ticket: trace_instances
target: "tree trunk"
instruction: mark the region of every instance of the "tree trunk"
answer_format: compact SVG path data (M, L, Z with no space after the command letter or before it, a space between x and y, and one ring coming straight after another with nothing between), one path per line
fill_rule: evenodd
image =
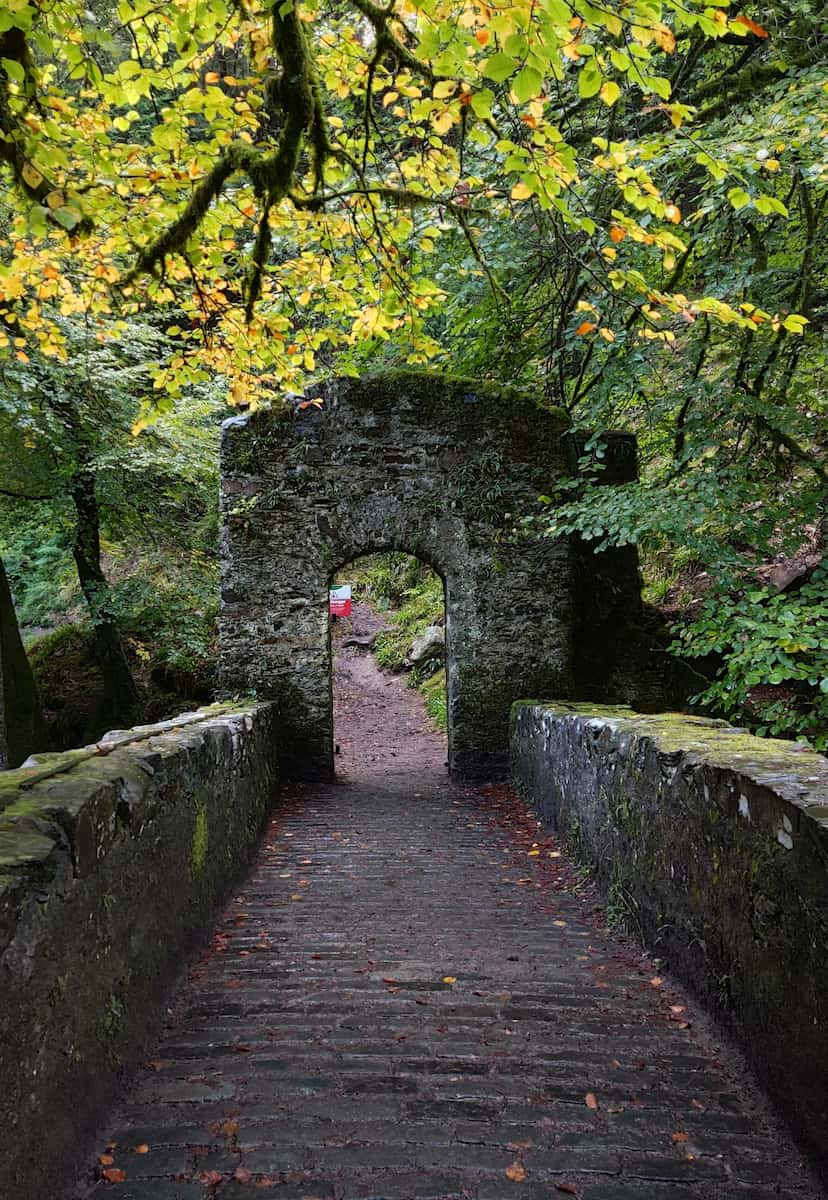
M31 752L46 748L47 738L38 691L21 639L9 586L3 563L0 558L0 769L17 767Z
M103 676L104 698L102 717L116 723L131 720L139 703L139 695L124 652L114 615L110 587L101 567L100 522L94 470L82 467L74 475L69 486L77 517L73 547L73 554L82 591L87 603L93 623L96 655Z

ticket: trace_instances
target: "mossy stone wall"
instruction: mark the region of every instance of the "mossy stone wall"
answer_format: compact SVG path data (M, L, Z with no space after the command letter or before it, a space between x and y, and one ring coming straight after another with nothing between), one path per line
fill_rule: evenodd
M635 932L734 1030L761 1079L827 1176L828 1158L824 1134L828 1121L828 759L790 742L759 738L721 722L675 714L645 716L623 708L523 702L512 709L512 749L515 777L528 798L592 868L608 899L611 914Z
M89 1147L89 1138L115 1096L121 1075L141 1060L157 1027L161 1003L190 943L209 926L214 909L246 863L266 815L275 785L276 730L272 705L216 706L162 724L109 735L95 746L58 755L39 755L30 765L0 775L0 1120L4 1133L0 1162L0 1196L16 1200L39 1200L60 1194Z
M297 777L330 776L334 770L328 596L332 576L351 560L374 551L397 550L416 555L437 571L445 583L449 757L450 771L459 776L503 773L508 763L508 718L510 702L523 694L573 694L577 612L582 589L634 597L640 610L635 556L615 563L615 571L589 577L589 561L568 540L530 539L523 534L521 519L539 511L539 499L568 471L572 456L565 413L542 406L526 393L422 371L332 382L282 409L234 419L224 425L222 477L223 551L221 678L227 694L251 690L279 705L282 772ZM635 441L618 437L619 458L634 472Z

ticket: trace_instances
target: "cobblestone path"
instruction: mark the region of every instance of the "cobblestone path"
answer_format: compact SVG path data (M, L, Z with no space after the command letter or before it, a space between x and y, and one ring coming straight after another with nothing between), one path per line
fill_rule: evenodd
M358 761L351 738L343 739L344 783L316 790L288 789L276 809L250 875L221 916L211 945L192 966L174 999L159 1045L100 1141L100 1160L76 1196L98 1200L446 1200L536 1200L568 1196L597 1200L825 1200L732 1054L714 1042L701 1015L633 944L610 932L590 888L505 787L462 789L445 782L441 741L425 732L416 696L390 695L388 677L361 679L362 708L353 704L359 667L345 696L352 733L362 721L368 752ZM379 732L382 712L396 712L398 740ZM419 747L418 771L411 776L412 738Z
M433 778L416 791L398 779L288 793L272 821L251 876L226 909L211 947L190 971L157 1051L108 1135L113 1163L100 1169L126 1172L126 1182L100 1183L93 1194L125 1200L268 1200L457 1197L528 1200L568 1195L590 1200L761 1200L822 1195L799 1169L792 1146L764 1123L761 1105L738 1072L697 1029L697 1016L630 945L601 930L601 917L552 843L536 832L522 817L504 789L453 790Z

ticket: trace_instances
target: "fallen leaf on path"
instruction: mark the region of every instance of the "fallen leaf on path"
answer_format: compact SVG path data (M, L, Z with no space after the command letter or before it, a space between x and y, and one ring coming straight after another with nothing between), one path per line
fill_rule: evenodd
M114 1160L113 1156L110 1154L101 1154L98 1160L100 1165L105 1166L109 1166L113 1164Z
M142 1143L134 1148L134 1153L142 1155L149 1153L149 1145L146 1143Z
M116 1183L125 1182L127 1178L127 1174L124 1170L112 1167L104 1170L101 1173L103 1179L110 1183Z
M677 1131L671 1134L671 1141L676 1144L688 1142L690 1136L685 1132L681 1131Z
M523 1166L519 1161L516 1161L505 1170L506 1177L515 1182L523 1182L526 1178L526 1172Z
M245 1167L239 1166L234 1171L233 1177L238 1183L246 1184L250 1182L252 1178L252 1172Z
M585 1095L585 1103L588 1108L592 1110L597 1110L599 1107L599 1102L597 1097L594 1093L590 1092Z
M211 1170L213 1171L203 1172L197 1177L199 1182L206 1186L214 1186L223 1182L223 1176L219 1171Z
M655 988L661 987L664 982L662 978L658 976L656 976L649 980L651 986Z
M442 982L446 984L453 984L457 982L456 977L451 976L447 975L443 977Z
M571 1195L577 1196L580 1194L574 1185L567 1183L559 1183L555 1185L557 1191Z

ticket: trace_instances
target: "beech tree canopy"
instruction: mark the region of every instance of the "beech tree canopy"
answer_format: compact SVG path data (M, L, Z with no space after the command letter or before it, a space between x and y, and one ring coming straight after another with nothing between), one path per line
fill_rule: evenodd
M348 351L366 339L396 339L407 362L425 362L441 350L427 319L445 296L435 277L446 232L460 230L473 264L504 294L489 247L493 229L530 211L555 215L596 289L624 301L614 308L640 339L675 341L675 322L711 318L772 339L780 330L799 335L807 319L796 308L766 309L719 290L682 292L681 271L712 206L750 212L760 224L788 214L791 188L781 149L707 144L704 131L730 89L779 81L780 64L763 60L770 31L750 14L700 0L542 1L490 5L477 0L279 0L182 0L128 3L14 0L0 9L0 155L16 188L0 277L6 343L23 356L31 339L46 355L66 352L58 315L81 313L98 324L102 337L119 335L119 322L146 308L177 310L168 332L178 340L178 351L158 367L157 402L219 371L233 401L255 402L263 389L302 387L304 378L337 355L348 370ZM805 102L826 103L814 71L821 43L816 35L796 46L793 83ZM613 340L618 331L587 296L573 328L579 337ZM694 204L678 200L670 158L678 153L694 162ZM787 142L790 132L778 124L774 145Z

